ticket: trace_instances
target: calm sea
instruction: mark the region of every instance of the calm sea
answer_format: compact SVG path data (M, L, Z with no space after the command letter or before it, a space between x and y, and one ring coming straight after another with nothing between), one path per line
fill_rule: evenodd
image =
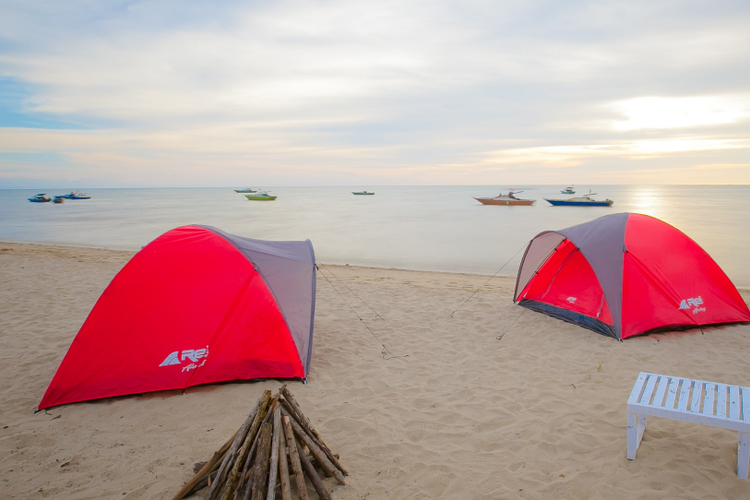
M0 240L130 250L137 250L164 232L183 225L198 224L214 226L232 234L264 240L311 240L319 262L417 270L514 275L528 241L541 231L560 229L612 213L633 212L659 217L689 235L715 259L737 286L750 287L750 219L748 215L749 186L577 186L578 194L595 191L594 198L615 200L612 207L553 207L541 198L564 198L558 186L512 186L525 192L520 196L538 200L532 207L483 206L472 197L493 196L506 189L498 186L361 186L353 187L262 187L279 198L269 202L250 201L230 188L89 189L91 200L67 200L62 204L28 202L26 198L44 190L0 190ZM373 196L356 196L351 193L365 188L377 194ZM49 194L63 194L66 190L54 189Z

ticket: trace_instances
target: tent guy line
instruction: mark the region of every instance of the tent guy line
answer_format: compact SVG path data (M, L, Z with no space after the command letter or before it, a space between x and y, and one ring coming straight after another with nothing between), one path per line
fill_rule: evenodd
M488 284L491 280L495 278L499 272L508 265L527 245L526 243L525 245L521 246L518 251L489 278L485 283L480 286L461 304L454 310L450 313L446 319L452 319L455 312L456 312L462 307L477 293Z
M347 284L336 275L328 268L325 269L329 273L339 282L353 295L372 311L377 317L384 321L385 320L378 312L346 285ZM316 259L319 271L322 267L326 267L321 262ZM322 275L327 279L325 275L321 272Z
M328 278L322 270L323 265L318 262L319 266L318 269L321 270L321 276L328 282L331 287L339 296L344 302L353 312L359 320L382 347L382 351L381 352L383 359L388 360L395 358L409 357L409 354L399 355L393 354L384 343L380 339L365 321ZM343 286L369 308L392 329L386 320L379 314L360 297L355 293L329 269L326 269L332 276L342 283Z
M496 340L501 341L504 337L513 327L516 323L526 311L528 309L524 308L521 313L516 318L513 322L508 328L507 330L500 335L496 337Z

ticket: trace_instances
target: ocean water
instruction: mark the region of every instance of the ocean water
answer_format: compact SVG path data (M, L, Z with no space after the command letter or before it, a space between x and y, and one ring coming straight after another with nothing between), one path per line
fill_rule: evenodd
M261 187L278 196L277 201L250 201L230 188L90 189L91 200L67 200L62 204L28 202L26 198L44 190L0 190L0 240L130 250L138 250L166 231L187 224L210 225L240 236L268 240L312 240L318 261L325 264L344 264L405 269L486 274L515 275L528 241L541 231L560 229L612 213L631 212L656 216L681 230L703 247L717 262L737 286L750 287L750 220L748 216L749 186L576 186L577 194L595 192L594 199L614 199L613 207L553 207L542 198L565 198L558 186L512 186L524 192L519 196L538 200L533 207L483 206L472 197L493 196L508 188L497 186L368 186L342 187ZM351 192L366 189L377 193L373 196L355 196ZM49 194L63 194L65 190L48 190Z

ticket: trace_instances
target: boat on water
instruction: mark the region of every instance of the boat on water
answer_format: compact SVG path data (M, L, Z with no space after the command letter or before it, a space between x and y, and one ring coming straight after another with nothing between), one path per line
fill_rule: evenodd
M575 194L574 186L572 185L570 186L568 186L564 189L560 191L563 194Z
M358 192L352 192L353 195L373 195L376 193L372 192L364 191L360 191Z
M257 191L250 188L245 188L243 189L235 189L234 191L237 193L256 193Z
M507 194L503 194L493 197L475 197L475 199L484 205L497 205L520 206L529 206L534 204L536 200L524 199L519 198L515 195L524 191L518 191L510 190Z
M544 199L554 206L612 206L613 201L608 199L604 200L595 200L591 197L598 193L590 193L564 200L550 199Z
M91 196L79 191L73 191L71 192L63 195L55 196L55 198L74 199L89 199L92 197Z
M246 194L245 196L248 200L259 201L271 201L275 200L278 196L268 194L267 192L258 192L251 194Z
M46 196L46 193L40 193L28 198L29 201L35 203L44 203L52 201L52 198Z

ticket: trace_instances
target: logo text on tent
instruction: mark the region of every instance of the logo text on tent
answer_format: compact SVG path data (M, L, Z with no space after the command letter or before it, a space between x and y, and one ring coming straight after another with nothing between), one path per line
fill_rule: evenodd
M209 352L208 346L205 347L207 348L194 350L190 349L181 351L175 351L169 354L165 360L159 365L161 367L175 365L180 365L187 360L190 363L182 368L182 372L189 371L204 365ZM197 364L200 359L204 359L199 365Z
M577 298L578 297L573 297L571 296L566 299L568 302L572 304L576 302Z
M679 309L684 310L690 309L692 307L694 308L692 312L695 314L699 312L705 312L706 308L704 307L699 307L704 303L702 298L699 296L696 298L683 299L680 304Z

